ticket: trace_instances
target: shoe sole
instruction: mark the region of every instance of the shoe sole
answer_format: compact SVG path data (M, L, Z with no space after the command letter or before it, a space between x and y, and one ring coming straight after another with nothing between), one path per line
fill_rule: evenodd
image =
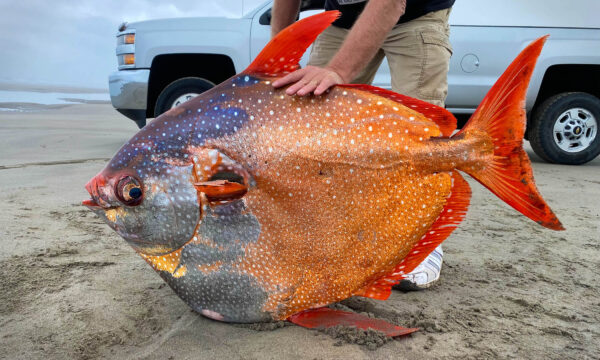
M401 291L405 292L414 291L419 291L424 290L434 285L435 284L439 281L439 277L427 283L422 285L418 285L415 283L409 280L402 280L396 285L392 287L392 289Z

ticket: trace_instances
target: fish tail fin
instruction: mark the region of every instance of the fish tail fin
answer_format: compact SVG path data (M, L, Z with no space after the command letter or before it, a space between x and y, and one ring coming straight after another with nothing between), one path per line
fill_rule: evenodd
M526 123L525 100L530 79L544 44L548 36L538 39L524 49L511 64L491 89L463 129L452 137L470 134L481 137L484 132L493 142L493 156L491 162L485 163L481 168L466 166L458 168L466 172L519 212L545 227L556 230L565 230L560 222L541 196L535 185L530 161L522 146Z

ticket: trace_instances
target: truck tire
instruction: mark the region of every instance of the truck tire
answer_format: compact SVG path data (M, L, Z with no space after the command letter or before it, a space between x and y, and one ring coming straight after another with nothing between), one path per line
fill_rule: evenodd
M551 97L544 101L533 113L528 134L531 145L535 153L546 161L553 163L575 165L583 164L592 160L600 154L600 136L597 131L600 124L600 99L588 93L576 92L566 92Z
M185 77L187 78L182 78L175 81L166 86L157 98L154 115L156 117L169 110L194 97L215 86L214 84L204 79L193 77Z

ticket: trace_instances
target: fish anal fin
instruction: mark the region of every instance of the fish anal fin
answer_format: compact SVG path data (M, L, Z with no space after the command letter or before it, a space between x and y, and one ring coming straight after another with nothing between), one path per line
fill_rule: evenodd
M369 85L359 84L343 84L338 87L352 88L364 91L389 99L405 106L422 114L437 124L443 136L449 137L457 127L457 120L454 115L444 108L433 104L388 90Z
M306 50L314 41L318 35L334 21L338 18L340 13L337 11L327 11L298 21L283 30L273 38L257 56L254 60L244 72L247 74L272 77L279 77L294 71L299 68L299 61Z
M391 287L398 283L404 276L413 270L438 246L454 231L466 215L470 201L471 195L471 190L469 185L458 172L452 171L452 177L453 183L451 192L442 211L436 220L417 244L415 244L409 253L395 268L391 273L377 280L370 285L362 289L354 295L381 300L386 300L391 293Z
M384 320L372 318L366 316L351 312L342 311L324 307L325 308L311 309L290 316L287 320L295 324L309 329L328 328L336 326L350 326L365 330L371 329L382 332L389 337L397 337L410 334L419 330L416 328L405 328L390 323Z

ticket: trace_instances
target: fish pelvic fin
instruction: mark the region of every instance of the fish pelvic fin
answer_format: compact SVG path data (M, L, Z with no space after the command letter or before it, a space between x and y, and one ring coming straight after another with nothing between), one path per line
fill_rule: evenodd
M406 257L397 265L391 273L377 280L369 286L362 289L354 295L381 300L385 300L391 295L391 287L397 284L404 276L412 271L437 247L455 230L465 217L470 203L471 193L470 186L458 172L452 170L452 189L450 194L446 200L446 204L437 219L422 237L417 244L415 244Z
M306 49L313 43L317 36L339 17L340 11L327 11L322 13L308 17L298 21L284 29L271 40L243 73L254 75L272 77L280 77L296 70L299 68L299 62Z
M315 329L329 328L339 326L355 327L359 329L368 330L370 329L382 332L389 337L397 337L410 334L419 330L416 328L406 328L395 325L384 320L369 317L356 313L332 309L324 307L325 308L310 309L290 316L287 320L304 328Z
M368 92L391 100L418 112L424 115L438 125L443 136L449 137L457 127L457 120L454 115L444 108L424 101L381 88L370 85L360 84L345 84L337 86L339 87L356 89Z
M530 161L522 146L526 123L525 99L529 83L538 58L548 36L536 40L524 49L510 65L490 90L463 129L452 137L467 136L488 136L493 143L493 156L490 162L480 167L463 166L458 169L466 172L519 212L545 227L555 230L565 230L560 222L540 194L535 185Z

